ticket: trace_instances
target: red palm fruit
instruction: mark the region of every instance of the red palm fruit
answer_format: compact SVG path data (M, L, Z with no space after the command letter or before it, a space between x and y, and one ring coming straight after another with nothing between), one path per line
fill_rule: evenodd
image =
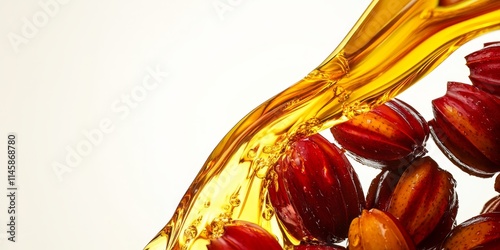
M415 246L411 239L405 230L401 225L398 220L388 213L377 209L372 209L368 210L363 210L360 216L356 218L352 221L349 229L348 242L348 250L367 250L390 249L396 249L400 250L415 249Z
M500 116L498 112L500 105L500 100L492 95L480 90L474 86L455 82L448 82L447 91L445 95L432 101L434 115L434 119L429 122L432 136L437 145L450 160L467 173L481 177L490 177L496 172L500 171Z
M235 221L232 223L224 226L224 231L222 236L211 240L207 247L208 250L252 250L259 249L282 250L282 248L275 236L272 235L264 229L256 224L244 221Z
M431 238L427 244L440 243L454 224L458 205L458 200L455 188L456 182L450 173L438 167L437 163L429 157L423 157L415 161L405 170L392 194L386 210L388 212L398 219L412 238L414 243L418 245L430 236ZM443 235L436 234L429 236L436 231L443 232Z
M436 226L432 232L421 242L417 246L419 250L436 250L451 230L453 228L456 226L456 217L458 210L458 199L456 199L456 204L452 206L452 210L446 211L441 220Z
M319 134L316 134L306 138L301 138L293 142L288 150L278 161L274 168L274 176L268 188L269 199L275 210L277 217L287 232L300 241L332 243L339 242L346 238L350 221L359 215L364 206L364 195L357 175L342 151Z
M481 212L480 212L481 214L495 212L500 212L500 195L497 195L486 202Z
M386 169L380 172L372 181L369 187L366 198L366 208L376 208L382 210L386 210L387 205L394 190L402 174L401 171L394 171Z
M481 214L466 221L455 227L445 239L440 249L466 250L473 249L479 249L490 250L499 249L500 243L500 213L487 213L485 214Z
M333 245L319 245L303 243L303 244L296 246L292 249L297 250L346 250L346 248L341 246Z
M465 57L466 61L466 65L470 68L470 73L469 77L473 84L482 90L488 92L497 96L500 96L500 41L485 44L483 48L470 54Z
M426 153L425 144L429 136L429 129L427 124L423 117L413 108L408 104L398 99L394 99L387 102L383 105L379 106L368 112L354 117L345 122L330 128L334 138L339 144L353 155L355 159L363 164L378 168L387 167L393 169L406 165L414 159Z

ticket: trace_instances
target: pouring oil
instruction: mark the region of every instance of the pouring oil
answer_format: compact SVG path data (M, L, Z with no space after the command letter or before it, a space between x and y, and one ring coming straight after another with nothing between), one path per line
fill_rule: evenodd
M316 133L383 103L408 88L433 69L458 47L483 33L500 28L500 0L464 0L446 1L428 0L374 0L347 36L326 60L300 81L259 106L242 119L221 141L211 154L180 202L172 218L144 249L150 250L205 249L210 240L222 235L224 225L236 219L254 222L277 236L285 250L298 242L279 227L274 211L266 200L269 171L280 155L287 150L287 146L296 136Z

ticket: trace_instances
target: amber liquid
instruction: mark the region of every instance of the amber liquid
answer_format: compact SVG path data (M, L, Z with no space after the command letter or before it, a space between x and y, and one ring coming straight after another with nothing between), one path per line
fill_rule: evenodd
M234 219L247 220L258 224L276 235L285 249L298 242L279 227L272 208L266 201L266 189L268 181L268 171L279 156L287 150L287 146L296 136L316 133L383 103L409 87L434 68L461 45L486 32L500 28L500 0L464 0L445 6L440 6L437 0L381 0L372 2L352 30L328 58L302 80L259 106L246 116L227 134L213 151L184 196L171 219L145 248L150 250L193 249L205 249L210 239L220 236L224 225Z

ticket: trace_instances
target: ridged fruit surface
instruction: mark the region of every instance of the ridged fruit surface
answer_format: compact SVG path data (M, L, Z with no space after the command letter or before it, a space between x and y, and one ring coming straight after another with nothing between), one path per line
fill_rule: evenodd
M403 172L399 171L395 171L384 169L373 179L369 187L366 197L366 208L376 208L382 210L386 210L387 206L392 194L395 189L400 178Z
M401 223L413 240L417 245L428 237L433 238L433 242L439 242L451 228L455 220L458 204L457 194L455 189L456 182L450 173L438 167L437 163L429 157L424 157L415 161L405 170L392 194L386 211L395 216ZM441 239L435 234L431 235L436 228L443 226L437 231L444 232ZM442 226L441 222L452 222Z
M432 101L434 115L434 119L429 122L433 138L439 147L451 161L467 173L481 177L490 177L495 173L500 171L500 115L498 114L500 106L500 99L473 86L461 83L453 82L448 82L447 91L445 95Z
M470 73L469 77L473 84L482 90L490 93L500 97L500 41L498 42L493 42L485 44L484 48L481 49L470 54L465 57L466 61L466 65L470 68Z
M500 212L500 195L498 195L494 197L487 201L483 207L483 208L480 213L482 214L487 213L496 212Z
M207 247L208 250L256 250L260 249L277 250L283 250L275 236L272 235L261 227L253 223L242 221L235 221L232 223L224 226L223 232L222 236L211 240Z
M486 213L474 217L462 223L454 228L444 241L441 249L450 250L463 250L476 249L489 250L500 249L500 213Z
M268 188L268 194L277 216L283 226L292 236L301 241L331 243L340 242L346 238L349 225L352 219L359 215L365 204L364 195L358 177L353 168L341 150L319 134L299 139L292 143L289 149L278 161L274 168L273 179Z
M331 132L338 143L355 157L355 159L363 164L379 168L387 167L393 169L406 165L414 159L426 153L425 144L429 136L429 129L427 123L421 115L413 108L408 104L398 99L394 99L368 112L354 117L346 122L339 124L331 128Z

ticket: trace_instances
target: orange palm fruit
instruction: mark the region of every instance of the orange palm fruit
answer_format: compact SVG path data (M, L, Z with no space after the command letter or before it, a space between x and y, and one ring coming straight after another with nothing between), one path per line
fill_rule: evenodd
M438 167L437 163L429 157L423 157L413 162L405 171L400 178L394 190L388 203L386 211L398 219L411 237L416 245L422 244L426 245L439 244L455 223L455 219L458 207L458 197L455 189L456 182L450 173Z
M360 216L353 220L350 225L348 237L348 250L367 250L390 249L407 250L416 248L410 237L397 219L388 213L374 208L369 210L363 210Z

